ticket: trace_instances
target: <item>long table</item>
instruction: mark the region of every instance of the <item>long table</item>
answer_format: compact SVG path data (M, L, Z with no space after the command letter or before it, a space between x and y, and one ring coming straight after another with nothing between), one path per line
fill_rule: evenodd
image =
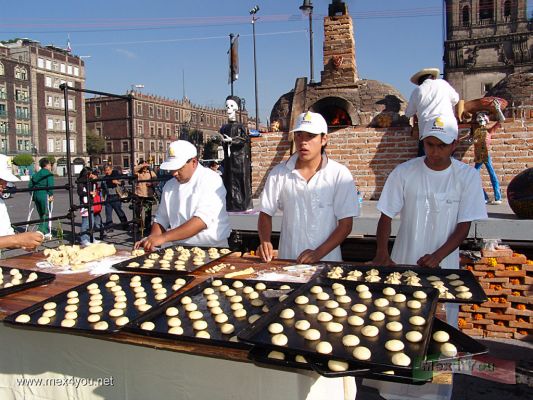
M248 399L271 400L290 399L332 399L355 398L355 385L353 379L327 379L310 372L257 367L248 360L246 350L207 345L182 341L171 341L123 333L111 335L76 335L32 329L15 328L2 325L0 329L0 399L99 399ZM0 298L0 321L12 313L90 280L95 277L87 273L57 274L55 280L50 284L22 291ZM1 261L0 265L26 269L39 270L34 264L44 258L41 252ZM256 269L266 268L256 257L230 259L243 267L253 264ZM200 282L212 276L201 271L195 271L196 282Z

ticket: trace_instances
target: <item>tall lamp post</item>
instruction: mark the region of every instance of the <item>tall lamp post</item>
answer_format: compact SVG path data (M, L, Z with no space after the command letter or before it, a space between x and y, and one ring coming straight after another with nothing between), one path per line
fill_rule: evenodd
M254 6L249 12L252 17L253 39L253 43L254 65L254 69L255 91L255 97L256 125L256 129L259 130L259 118L258 95L258 89L257 72L256 49L255 23L257 20L256 14L259 10L259 5Z
M312 0L304 0L302 5L299 8L304 15L308 16L309 20L309 29L310 51L310 83L314 83L314 64L313 57L314 59L313 40L312 18L313 12L313 7Z

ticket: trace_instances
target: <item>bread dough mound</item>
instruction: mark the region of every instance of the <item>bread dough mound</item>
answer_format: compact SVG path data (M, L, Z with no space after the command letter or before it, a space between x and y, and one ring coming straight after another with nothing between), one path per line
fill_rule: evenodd
M178 335L182 335L184 332L183 328L180 326L176 326L178 327L171 327L168 331L169 334Z
M353 357L357 359L358 360L363 360L361 361L369 360L371 357L371 351L367 347L361 346L357 346L353 351Z
M367 311L367 306L363 304L359 303L358 304L354 304L351 308L351 310L357 313L362 313Z
M343 328L343 325L339 323L335 322L329 322L326 326L326 330L331 333L337 333L342 332Z
M333 351L333 347L332 346L329 342L325 341L322 341L317 344L316 349L317 352L323 354L329 354Z
M359 316L353 315L348 318L348 324L352 326L362 326L364 323L364 319Z
M387 296L394 296L396 294L396 290L393 288L391 287L387 287L383 289L382 293Z
M417 343L421 341L423 337L422 333L417 331L408 331L405 336L408 341L413 343Z
M377 307L381 308L385 307L389 305L389 301L387 299L383 298L379 298L375 300L374 301L374 305Z
M320 339L321 336L319 331L316 329L308 329L305 333L304 335L305 339L312 341Z
M376 322L383 321L385 318L385 316L383 312L379 311L375 311L370 314L369 317L370 320Z
M334 317L341 318L346 317L347 315L347 311L344 309L340 307L337 308L332 310L331 313Z
M144 321L140 326L141 329L151 331L155 328L155 324L153 322L149 321Z
M348 296L346 295L342 295L338 297L337 298L338 303L345 304L350 303L352 299Z
M290 319L294 318L295 314L294 310L290 308L285 308L287 309L282 310L280 314L280 318L285 319Z
M276 351L272 351L268 353L268 358L280 360L285 360L285 354L281 352Z
M337 286L333 291L334 295L337 296L341 296L346 295L346 290L344 286Z
M379 330L376 326L370 325L366 325L368 326L364 326L361 330L361 334L367 337L374 337L378 335L379 331Z
M310 291L313 295L314 294L322 293L323 292L323 288L320 286L316 285L312 287L311 286Z
M280 334L273 335L271 340L272 344L279 346L286 346L288 342L288 340L287 336L281 333Z
M367 291L369 291L369 287L367 285L361 284L362 285L357 285L356 290L359 293Z
M215 321L220 324L224 323L228 321L228 316L226 314L222 313L217 315L216 314Z
M253 314L255 315L251 315L248 319L248 321L251 325L252 324L258 320L261 316L257 314Z
M349 366L350 365L346 362L337 360L329 360L328 363L328 368L332 371L336 372L340 372L347 371Z
M61 321L61 326L64 327L69 327L67 328L73 327L76 323L76 321L72 319L65 319Z
M448 333L444 331L440 330L433 333L432 337L434 341L441 343L444 343L449 341L450 337Z
M443 355L449 357L454 357L456 356L458 351L457 350L456 346L451 343L448 342L441 345L440 350Z
M470 299L472 297L472 293L468 291L466 292L462 292L457 294L457 298L462 299Z
M413 295L414 298L419 300L423 300L427 298L427 294L424 291L418 290L414 292Z
M56 308L57 306L58 305L54 302L47 302L49 303L45 303L43 307L46 310L52 310Z
M232 284L232 287L236 289L241 288L244 286L243 282L238 280L236 281Z
M419 316L413 316L409 318L409 323L416 326L420 326L424 325L426 321L423 317Z
M403 350L405 346L404 347L404 343L400 340L394 339L390 340L388 340L385 344L385 348L390 351L395 352Z
M397 353L392 356L392 362L394 365L403 366L408 366L411 364L411 360L406 354L402 353Z
M392 332L398 332L402 330L403 329L403 325L400 322L396 321L391 321L393 322L388 322L386 325L386 329Z
M384 312L387 316L392 317L398 316L400 315L400 311L398 308L391 306L389 307L387 307Z
M94 325L94 329L97 330L104 330L108 329L109 326L107 322L105 321L99 321Z
M50 323L50 318L48 317L43 316L39 318L37 322L40 325L46 325Z
M204 320L198 320L193 323L193 329L197 331L201 331L207 329L208 325L206 321Z
M316 295L317 300L324 301L328 300L330 297L328 293L326 292L321 292L317 294Z
M299 330L300 331L307 331L310 327L310 322L306 320L298 320L295 324L295 329Z
M316 305L310 304L309 304L305 306L304 310L303 310L305 314L314 315L314 314L318 314L320 310L319 309Z
M304 305L308 303L309 301L309 299L305 296L301 295L297 297L296 296L295 303L299 305Z
M118 326L123 326L129 323L129 318L126 316L121 316L115 320L115 324Z
M406 296L404 294L400 293L397 294L393 296L393 302L397 303L401 303L406 301Z
M246 316L247 315L247 311L243 308L244 309L240 309L233 312L235 313L233 313L236 318L242 318Z
M449 284L452 286L459 286L464 285L464 282L461 280L454 280L449 282Z
M460 276L456 274L449 274L451 275L447 275L446 278L450 280L456 280L460 278Z
M295 360L295 361L299 363L303 363L307 364L307 361L304 356L300 355L296 355Z
M167 320L167 323L169 327L181 326L182 322L181 321L178 317L172 317Z
M278 334L283 332L283 325L282 325L278 323L271 323L268 328L268 331L272 334Z
M198 306L194 303L189 303L184 306L184 309L188 312L196 311L198 308Z
M100 321L101 317L99 314L90 314L87 319L89 323L95 323L99 321Z
M421 308L421 304L420 301L416 300L410 300L407 302L407 306L412 309L419 309Z
M359 295L360 299L362 299L364 300L372 298L372 293L369 291L362 291L364 292L360 292Z
M191 312L190 311L189 315L188 315L191 320L199 320L203 318L203 313L199 311L195 310Z
M332 320L333 318L333 317L330 313L326 312L320 312L317 316L317 320L320 322L328 322Z
M343 345L347 347L351 347L356 346L360 343L360 339L355 335L351 334L344 336L342 340Z
M210 333L204 330L200 330L202 331L198 331L195 336L199 338L208 339L210 339Z
M220 328L221 332L224 334L230 334L234 332L235 330L235 329L234 325L228 323L224 323Z

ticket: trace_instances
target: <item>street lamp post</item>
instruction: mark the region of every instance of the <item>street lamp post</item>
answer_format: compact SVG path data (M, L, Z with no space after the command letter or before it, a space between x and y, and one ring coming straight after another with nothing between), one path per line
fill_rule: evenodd
M259 5L254 6L249 12L252 17L253 39L253 43L254 65L254 69L255 91L255 97L256 125L256 129L259 130L259 118L258 95L258 88L257 71L256 48L255 22L257 21L256 13L259 11Z
M303 13L303 14L308 16L309 20L309 29L310 51L310 83L314 83L314 63L313 36L312 22L313 8L312 0L304 0L302 6L298 7Z

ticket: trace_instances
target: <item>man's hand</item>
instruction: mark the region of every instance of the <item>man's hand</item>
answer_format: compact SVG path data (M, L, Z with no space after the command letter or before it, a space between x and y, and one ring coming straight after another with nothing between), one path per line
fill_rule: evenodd
M147 251L153 251L159 246L165 243L166 241L163 235L161 234L155 235L153 234L135 243L134 248L135 249L142 247Z
M224 143L231 143L233 141L232 138L225 134L223 134L223 139L222 139Z
M396 265L396 264L390 257L390 255L386 254L388 255L376 255L376 256L373 260L366 263L368 265L390 266Z
M418 265L424 267L435 268L439 267L440 263L443 259L435 253L431 254L427 254L420 258L417 262Z
M296 261L299 263L309 264L318 262L320 261L322 257L317 250L306 249L299 255Z
M49 202L53 202L54 200L54 196L52 195L50 196L49 196L48 200Z
M274 254L273 246L271 242L262 242L259 246L257 250L257 254L261 257L262 261L266 262L270 262L273 258Z
M26 232L15 235L15 239L17 247L24 248L24 249L33 250L43 242L44 236L41 232L37 231L38 232Z

